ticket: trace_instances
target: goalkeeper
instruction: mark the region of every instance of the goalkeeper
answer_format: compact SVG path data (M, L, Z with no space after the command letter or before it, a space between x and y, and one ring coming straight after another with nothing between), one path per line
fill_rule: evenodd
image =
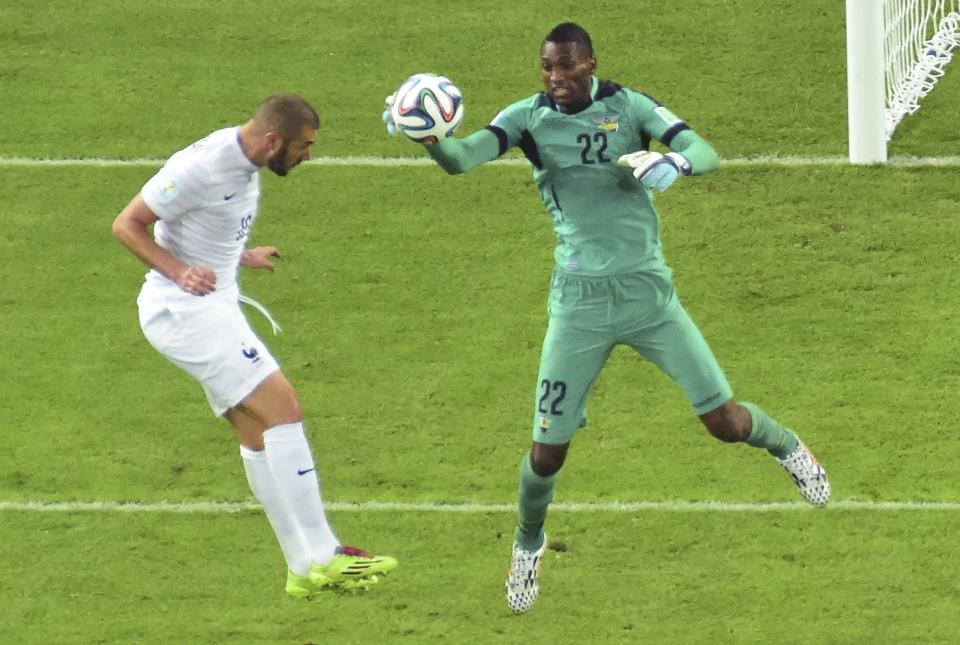
M575 23L563 23L552 29L540 47L540 68L545 90L505 107L489 126L462 139L447 139L426 147L430 156L450 174L463 173L518 146L532 165L535 183L553 222L557 240L554 269L548 303L549 320L542 348L532 422L533 444L520 463L519 518L506 589L508 605L517 613L526 612L537 598L539 569L545 543L543 527L556 479L575 433L586 424L586 401L614 346L626 344L667 373L683 390L706 429L718 440L766 449L790 473L804 498L817 507L827 503L831 494L826 472L796 435L754 404L734 402L732 390L711 350L678 298L662 249L652 190L663 191L686 176L707 174L720 166L716 150L677 116L649 96L595 77L597 63L588 33ZM653 139L671 150L664 154L648 150ZM390 96L384 117L390 131L396 130L389 116Z

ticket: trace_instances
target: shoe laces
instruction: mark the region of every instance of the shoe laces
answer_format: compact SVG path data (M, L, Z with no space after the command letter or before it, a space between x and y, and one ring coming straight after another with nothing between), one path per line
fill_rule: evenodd
M336 552L339 554L350 556L366 558L371 558L370 554L359 548L350 546L341 546L336 548Z

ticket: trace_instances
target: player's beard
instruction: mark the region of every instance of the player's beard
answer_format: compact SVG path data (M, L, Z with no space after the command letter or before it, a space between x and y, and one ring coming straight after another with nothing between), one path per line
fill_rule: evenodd
M285 142L280 149L271 157L267 160L267 167L277 175L282 177L287 175L290 169L286 162L288 151L289 143Z

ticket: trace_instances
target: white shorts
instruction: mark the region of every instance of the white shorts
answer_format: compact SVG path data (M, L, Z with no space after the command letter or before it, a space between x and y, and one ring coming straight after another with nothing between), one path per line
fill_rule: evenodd
M140 309L140 324L145 336L152 346L173 363L190 374L202 385L214 414L220 416L243 400L268 376L279 369L279 365L263 342L250 327L237 302L233 300L218 301L212 300L200 307L174 311L149 307Z

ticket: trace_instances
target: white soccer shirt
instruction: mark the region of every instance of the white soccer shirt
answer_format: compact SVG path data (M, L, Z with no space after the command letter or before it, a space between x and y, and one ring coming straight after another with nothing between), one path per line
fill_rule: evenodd
M148 207L160 218L153 229L156 243L189 266L204 266L212 268L217 275L216 292L202 298L188 293L155 270L149 271L138 301L141 306L176 310L201 305L206 298L238 298L237 273L246 241L258 211L260 188L258 167L247 158L240 145L238 126L217 131L173 155L158 173L143 186L140 194Z

